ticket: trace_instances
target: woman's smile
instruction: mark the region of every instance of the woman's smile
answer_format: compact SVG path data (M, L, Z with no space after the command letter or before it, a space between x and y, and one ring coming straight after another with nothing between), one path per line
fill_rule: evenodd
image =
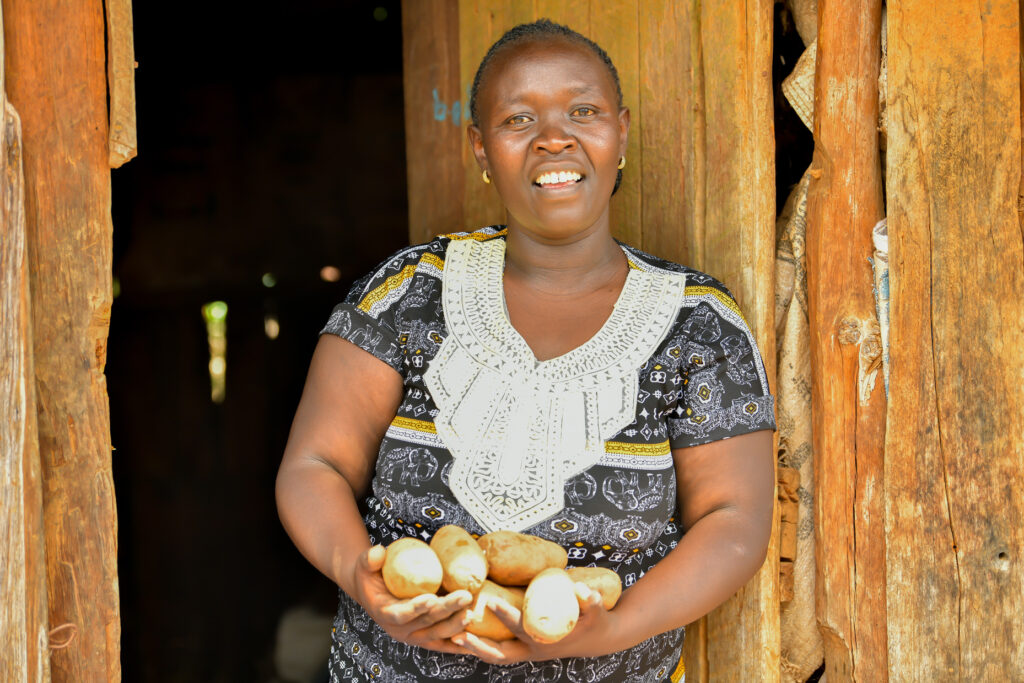
M539 189L548 192L578 189L578 185L582 183L585 179L585 175L581 172L576 170L547 170L540 172L532 183ZM561 192L554 196L560 196L570 194L567 192Z

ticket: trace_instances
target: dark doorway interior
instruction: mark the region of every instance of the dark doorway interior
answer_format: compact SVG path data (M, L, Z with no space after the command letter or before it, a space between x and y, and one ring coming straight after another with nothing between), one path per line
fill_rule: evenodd
M314 0L256 4L189 2L134 4L140 157L113 173L115 293L107 365L118 506L123 672L125 681L282 681L274 653L279 623L287 610L304 605L313 614L329 614L336 604L335 588L300 557L280 527L273 501L274 476L320 326L352 280L407 241L399 2ZM220 404L211 400L210 346L201 306L213 300L227 303L225 397Z

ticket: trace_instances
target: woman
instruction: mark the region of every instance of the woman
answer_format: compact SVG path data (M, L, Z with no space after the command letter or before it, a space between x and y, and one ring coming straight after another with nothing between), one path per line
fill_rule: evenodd
M772 404L760 356L735 303L722 285L703 274L618 244L612 237L608 206L624 166L629 121L614 66L601 48L567 28L543 20L514 28L492 47L480 66L473 86L469 140L485 181L494 183L507 209L507 225L445 236L400 251L355 286L332 314L316 350L279 473L277 491L281 519L301 552L342 589L331 660L332 681L515 681L676 681L684 626L722 603L754 574L765 559L773 505ZM626 589L613 611L604 610L598 595L579 585L582 617L572 634L555 644L537 644L521 629L519 610L500 602L491 607L519 637L499 644L464 632L468 592L396 600L386 591L380 573L386 544L408 534L428 540L436 529L453 522L476 534L513 528L566 546L572 566L601 565L617 571Z

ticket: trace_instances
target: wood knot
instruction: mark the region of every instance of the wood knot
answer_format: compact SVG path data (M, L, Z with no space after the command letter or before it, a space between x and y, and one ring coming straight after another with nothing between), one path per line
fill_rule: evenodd
M838 340L840 344L846 345L855 344L859 342L861 338L861 328L860 321L853 317L848 317L841 321L838 328Z
M1008 554L1006 551L1002 551L997 554L995 563L996 569L1002 572L1009 572L1010 568L1010 559Z
M77 634L78 628L76 624L69 622L51 629L48 633L49 647L50 650L57 650L67 648L72 642ZM53 642L57 635L64 635L64 639L57 643Z
M862 340L860 353L871 363L880 357L882 353L882 345L880 327L878 322L873 318L864 322L863 331L864 335Z

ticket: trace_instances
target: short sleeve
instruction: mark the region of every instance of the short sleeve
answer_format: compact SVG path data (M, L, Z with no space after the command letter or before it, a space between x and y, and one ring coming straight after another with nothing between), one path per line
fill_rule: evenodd
M335 307L320 334L332 334L347 340L389 365L402 375L404 358L398 339L396 315L396 304L408 288L415 272L420 254L416 248L409 248L399 252L377 267L373 272L354 283L344 300Z
M675 381L681 386L675 409L666 416L671 448L681 448L699 445L755 431L775 428L773 397L770 393L763 362L754 338L733 297L718 283L712 281L703 286L687 286L684 306L673 332L673 349L678 349L680 363Z

